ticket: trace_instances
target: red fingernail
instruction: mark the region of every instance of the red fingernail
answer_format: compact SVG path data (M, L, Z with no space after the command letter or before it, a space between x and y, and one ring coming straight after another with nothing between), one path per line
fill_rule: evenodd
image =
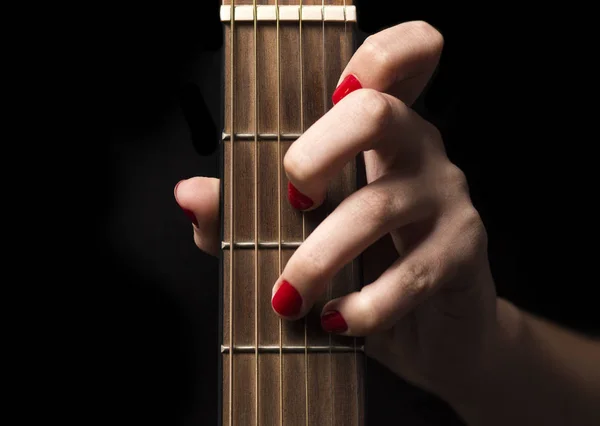
M198 221L193 212L180 206L184 213L192 222L197 228L198 226ZM177 189L179 185L184 180L180 180L176 185L174 189L174 192L175 198L179 206L179 203L177 199Z
M182 208L183 211L186 215L192 222L197 228L199 226L198 223L197 219L192 211L188 210L189 209Z
M354 75L350 74L350 75L346 76L334 92L332 96L332 101L334 105L350 93L354 91L363 88L358 80Z
M323 329L328 332L339 333L345 332L348 328L346 323L342 315L337 311L331 311L324 314L321 318L321 324Z
M272 301L272 305L275 311L282 316L291 317L296 315L299 313L302 306L302 298L296 289L286 281L284 280L273 297Z
M291 182L288 182L288 198L291 205L295 208L299 210L305 210L309 208L313 205L313 201L310 198L299 192Z

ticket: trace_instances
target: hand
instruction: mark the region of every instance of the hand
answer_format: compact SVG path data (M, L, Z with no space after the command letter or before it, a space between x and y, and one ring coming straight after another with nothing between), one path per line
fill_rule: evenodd
M433 28L424 22L411 22L398 25L369 37L355 53L341 76L339 89L333 97L339 102L293 144L284 158L284 167L291 184L316 208L324 201L328 181L359 153L363 151L368 184L349 196L309 236L290 259L273 289L273 305L276 312L290 320L303 317L324 291L326 282L356 256L365 253L366 286L362 290L328 302L323 309L323 325L326 330L352 336L367 336L366 352L407 380L440 395L450 392L473 376L492 351L496 322L496 297L487 257L485 228L470 199L465 175L447 158L440 132L410 108L425 86L436 68L443 47L443 37ZM218 254L218 180L194 177L181 183L175 188L175 196L180 206L193 214L200 226L194 225L195 242L203 251Z

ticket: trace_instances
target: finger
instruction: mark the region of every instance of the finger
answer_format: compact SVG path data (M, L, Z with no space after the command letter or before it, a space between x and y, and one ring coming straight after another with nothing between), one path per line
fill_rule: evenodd
M220 187L219 180L214 178L195 177L190 179L180 181L174 188L174 194L176 201L188 217L192 222L194 231L194 240L196 244L202 251L215 256L219 254L219 205Z
M274 310L283 317L294 319L304 316L327 287L328 283L336 273L373 243L392 230L418 220L433 209L420 180L410 178L401 181L391 174L386 176L362 188L345 199L307 238L288 261L273 289L272 305Z
M453 278L461 266L472 254L472 238L478 238L478 226L473 226L480 219L474 208L464 210L459 221L450 226L438 224L427 238L390 266L380 277L357 292L330 301L323 307L321 319L322 325L326 331L355 336L364 336L383 331L391 327L408 314L418 305L438 291L446 281Z
M382 331L390 327L432 292L438 282L444 262L441 258L442 254L436 245L429 242L419 246L405 257L399 259L376 280L364 287L359 291L331 301L324 306L321 317L322 326L325 331L354 336L363 336Z
M386 29L368 37L356 51L344 69L332 98L334 104L338 103L346 94L361 87L374 89L378 91L388 93L404 101L407 105L411 105L424 89L436 68L443 49L444 41L443 36L431 25L422 21L411 21Z
M391 164L401 151L406 157L408 148L412 148L426 134L432 133L434 128L402 102L392 96L369 89L363 89L348 95L348 100L330 111L313 125L297 140L291 145L284 158L284 167L290 183L289 200L292 205L301 210L310 210L319 206L325 198L328 182L340 173L345 165L361 151L376 150L385 161ZM311 203L297 203L299 195Z

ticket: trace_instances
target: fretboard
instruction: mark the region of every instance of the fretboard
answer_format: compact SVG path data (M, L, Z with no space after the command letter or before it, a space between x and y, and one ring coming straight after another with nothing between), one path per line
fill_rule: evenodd
M306 318L293 322L282 320L271 309L272 287L295 250L318 225L348 194L356 189L356 164L348 164L341 175L330 184L326 202L316 210L306 213L293 210L287 199L287 179L281 163L287 149L310 126L332 107L331 96L344 67L352 55L355 12L350 0L309 1L291 0L234 1L224 1L221 13L225 31L224 127L222 149L222 244L221 399L221 424L246 426L261 425L364 425L364 384L362 339L327 334L320 328L320 313L325 302L358 289L360 285L359 263L355 261L347 266L328 283L328 289Z

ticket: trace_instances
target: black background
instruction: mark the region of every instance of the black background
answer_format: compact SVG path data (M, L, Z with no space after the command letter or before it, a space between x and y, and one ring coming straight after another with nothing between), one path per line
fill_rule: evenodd
M189 94L190 82L206 98L212 119L219 118L221 105L219 97L221 29L216 1L96 4L81 11L69 51L78 65L65 71L79 100L72 107L88 149L77 152L79 173L84 179L76 215L86 223L85 246L92 249L80 255L87 288L102 305L93 355L100 355L99 361L82 365L90 388L100 389L90 416L110 416L117 424L216 424L218 374L217 369L218 261L200 252L193 243L191 225L174 201L173 188L180 179L198 175L217 176L218 155L198 156L197 146L204 150L217 144L209 122L200 116L192 122L193 136L181 105L181 93ZM596 248L595 126L596 102L593 38L579 17L566 14L565 8L525 11L507 4L488 3L476 7L399 3L393 11L376 1L358 3L361 28L366 34L406 20L423 19L439 28L447 43L437 76L425 100L425 114L442 129L449 155L467 173L475 206L480 210L490 237L490 259L500 295L507 297L522 307L580 331L598 331L598 312L591 294L598 281L594 272ZM374 363L369 363L369 406L372 424L387 424L384 418L411 425L457 424L457 420L442 403L394 378Z

